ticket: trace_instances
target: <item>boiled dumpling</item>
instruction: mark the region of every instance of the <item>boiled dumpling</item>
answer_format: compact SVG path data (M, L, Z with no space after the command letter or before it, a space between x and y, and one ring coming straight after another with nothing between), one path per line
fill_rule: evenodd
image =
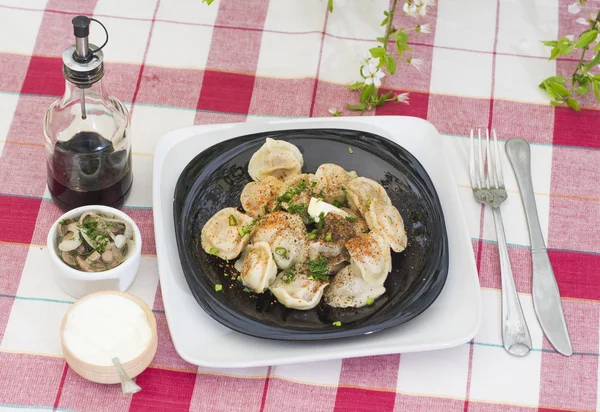
M387 193L383 187L378 183L371 179L363 177L358 177L349 181L346 186L346 192L348 203L353 210L358 210L365 217L368 207L373 200L379 200L390 206L391 202Z
M350 240L346 244L346 248L350 256L351 269L358 275L362 277L365 282L370 285L383 284L388 273L391 272L391 254L389 245L386 239L378 233L372 231L367 234L363 234Z
M319 256L327 259L327 263L328 273L332 274L336 272L344 266L347 261L349 261L349 255L345 248L344 244L339 242L328 242L321 239L321 240L311 243L309 250L309 258L313 260L317 259Z
M314 177L316 184L314 189L315 193L321 193L320 197L326 202L332 204L336 201L343 204L345 200L345 194L343 188L348 182L348 181L357 177L356 172L348 172L340 166L333 164L322 164L317 170Z
M248 215L255 218L259 216L264 215L274 209L277 196L279 195L283 186L283 182L272 176L268 176L258 182L251 182L246 185L243 190L240 197L242 206Z
M322 297L324 289L328 285L328 281L316 279L310 279L307 274L307 270L306 265L297 265L294 270L289 270L279 273L273 283L269 288L272 294L277 298L280 303L289 308L301 310L308 310L317 306Z
M385 293L385 289L383 284L368 285L361 276L353 271L350 265L343 267L333 278L324 293L324 300L327 305L338 308L357 307L365 306L373 302L373 300Z
M371 230L377 231L386 238L394 252L401 252L406 248L407 242L407 236L402 217L396 207L392 205L388 205L379 200L373 200L370 205L366 214L365 218Z
M241 273L242 281L244 285L258 293L263 293L274 280L277 274L277 267L273 259L270 246L265 242L258 242L245 247L240 259L236 261L235 268Z
M285 179L281 187L277 197L278 201L277 204L283 209L299 215L308 223L307 218L307 210L312 192L313 174L298 174Z
M304 262L308 257L308 246L305 226L301 218L297 215L281 211L277 211L263 217L257 226L253 236L253 242L257 242L262 241L267 242L270 246L277 266L282 269L287 269L295 264Z
M236 258L249 241L249 235L244 233L243 229L252 223L252 218L234 208L225 208L216 213L203 227L201 233L201 244L204 251L227 260Z
M268 176L272 176L281 179L300 173L303 165L303 158L301 153L297 147L292 144L285 141L267 138L266 141L258 151L254 153L249 162L248 171L252 179L256 181L262 180Z

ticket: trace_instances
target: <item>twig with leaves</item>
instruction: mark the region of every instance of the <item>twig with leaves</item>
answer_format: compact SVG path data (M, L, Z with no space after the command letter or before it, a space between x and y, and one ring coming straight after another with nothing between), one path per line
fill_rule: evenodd
M543 44L552 48L549 60L554 60L559 57L566 56L576 51L581 53L578 63L572 76L568 78L559 75L550 77L542 81L539 87L547 92L552 99L549 104L556 106L566 105L576 111L580 111L580 105L577 98L593 91L597 100L600 101L600 74L595 74L591 72L600 62L600 44L592 44L597 40L599 32L600 11L595 15L590 15L589 19L582 18L576 19L578 23L584 24L589 27L580 34L577 41L566 36L556 41L542 41ZM586 0L581 0L568 6L569 13L577 14L580 10L580 5L585 5ZM586 55L591 46L594 55L590 60L586 60Z

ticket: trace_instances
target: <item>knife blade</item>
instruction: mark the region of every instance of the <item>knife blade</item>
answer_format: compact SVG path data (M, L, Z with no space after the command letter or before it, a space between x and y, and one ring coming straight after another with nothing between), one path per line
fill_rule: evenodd
M528 142L523 139L514 138L507 141L505 145L506 152L515 174L520 191L529 231L531 244L532 266L532 295L535 312L544 334L556 351L565 356L569 356L573 354L572 346L563 310L558 287L542 234L538 216L532 183L531 172L530 149Z

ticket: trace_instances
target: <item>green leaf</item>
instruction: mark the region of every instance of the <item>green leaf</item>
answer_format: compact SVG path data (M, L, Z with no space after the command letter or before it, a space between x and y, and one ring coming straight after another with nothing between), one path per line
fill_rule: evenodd
M389 18L387 17L385 17L382 21L380 25L381 26L385 26L388 22Z
M600 43L599 43L594 47L593 51L600 51Z
M597 53L591 61L585 64L585 67L589 70L594 67L600 63L600 53Z
M330 13L333 12L333 0L328 0L328 9Z
M366 85L362 90L360 95L359 100L362 103L366 103L367 100L370 94L373 87L373 85Z
M366 109L366 105L363 103L359 103L361 104L357 104L353 105L347 104L346 107L348 110L352 110L361 111Z
M550 88L554 91L560 96L562 97L567 96L569 96L569 91L561 84L550 80L546 80L545 82L547 86L546 89Z
M600 101L600 86L598 81L594 81L593 84L594 93L597 100L598 101Z
M552 47L556 46L558 43L558 41L542 41L540 42L547 46Z
M571 108L576 111L579 111L580 109L580 107L577 101L577 100L570 98L567 101L567 105Z
M396 70L396 64L395 60L392 56L388 56L386 59L386 67L387 69L389 74L391 75L395 74Z
M377 37L376 40L381 43L384 43L385 39L384 37Z
M349 90L357 90L364 86L364 82L356 82L352 84L348 86L347 86Z
M552 76L548 78L545 80L555 82L557 83L564 84L566 83L566 79L562 76Z
M551 102L550 100L550 105L554 107L559 106L564 102L553 100Z
M388 93L381 94L379 97L377 104L377 106L383 105L390 97L392 94L392 92L386 92Z
M598 35L598 31L596 30L591 30L584 32L580 35L579 39L575 45L576 48L582 48L586 47L591 43L596 40L596 39Z
M590 90L589 88L589 84L585 84L587 85L582 85L578 86L577 90L577 94L582 95L583 95L587 94Z
M386 55L386 51L383 47L379 46L377 47L371 48L369 51L372 57L373 56L375 58L380 58Z
M409 38L408 34L405 33L401 31L400 31L395 34L395 41L397 50L400 56L402 56L403 52L412 50L412 49L407 43Z
M575 44L565 37L562 37L557 43L551 51L550 60L556 59L557 57L567 55L573 51L575 47Z
M593 77L594 80L600 80L600 74L595 74Z
M207 3L205 4L210 5L212 4L214 0L202 0L202 3Z

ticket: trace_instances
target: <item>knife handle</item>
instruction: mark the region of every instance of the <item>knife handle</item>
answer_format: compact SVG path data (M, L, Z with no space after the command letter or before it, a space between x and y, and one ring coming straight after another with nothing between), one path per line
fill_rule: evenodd
M532 294L535 311L541 326L546 336L555 349L560 353L567 356L572 355L572 348L564 315L558 287L542 234L537 211L532 182L529 144L524 139L511 139L506 142L505 147L509 159L513 168L520 191L529 231L531 243L532 269Z

